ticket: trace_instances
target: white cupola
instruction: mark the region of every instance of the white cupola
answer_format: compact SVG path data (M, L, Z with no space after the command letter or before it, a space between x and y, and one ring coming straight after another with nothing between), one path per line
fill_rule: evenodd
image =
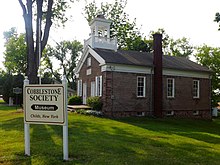
M91 34L89 39L84 41L84 47L88 46L89 45L93 48L99 48L115 50L116 52L117 48L117 39L115 38L110 38L110 27L111 21L106 19L105 19L103 15L99 15L89 23L91 31Z

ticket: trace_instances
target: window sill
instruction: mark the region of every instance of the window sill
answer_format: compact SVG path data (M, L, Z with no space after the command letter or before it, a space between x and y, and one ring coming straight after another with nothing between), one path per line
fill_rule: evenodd
M137 96L137 98L146 98L146 96Z
M201 98L199 97L193 97L193 99L197 100Z
M175 99L175 97L174 96L170 96L168 97L167 95L167 99Z

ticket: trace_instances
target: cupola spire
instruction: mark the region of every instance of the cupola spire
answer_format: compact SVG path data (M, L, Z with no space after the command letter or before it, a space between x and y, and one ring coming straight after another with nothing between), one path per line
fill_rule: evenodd
M110 35L110 29L111 21L105 18L104 15L100 14L98 14L96 18L95 18L89 23L91 31L91 35L89 39L84 42L84 47L88 46L89 45L93 48L101 48L106 49L117 50L117 42L116 38L111 38Z

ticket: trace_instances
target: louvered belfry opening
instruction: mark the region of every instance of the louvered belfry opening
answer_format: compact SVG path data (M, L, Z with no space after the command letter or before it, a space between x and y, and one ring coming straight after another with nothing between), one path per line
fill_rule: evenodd
M154 111L154 116L158 117L162 117L162 99L163 95L162 90L163 89L162 84L162 49L162 34L159 34L157 33L153 35L153 50L154 58L153 62L154 66L154 70L153 93L154 99L153 103Z

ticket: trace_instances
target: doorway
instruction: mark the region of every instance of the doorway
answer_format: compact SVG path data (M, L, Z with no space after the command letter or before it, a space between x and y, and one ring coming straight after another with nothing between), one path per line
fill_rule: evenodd
M87 96L87 84L85 83L83 83L83 104L86 104Z

